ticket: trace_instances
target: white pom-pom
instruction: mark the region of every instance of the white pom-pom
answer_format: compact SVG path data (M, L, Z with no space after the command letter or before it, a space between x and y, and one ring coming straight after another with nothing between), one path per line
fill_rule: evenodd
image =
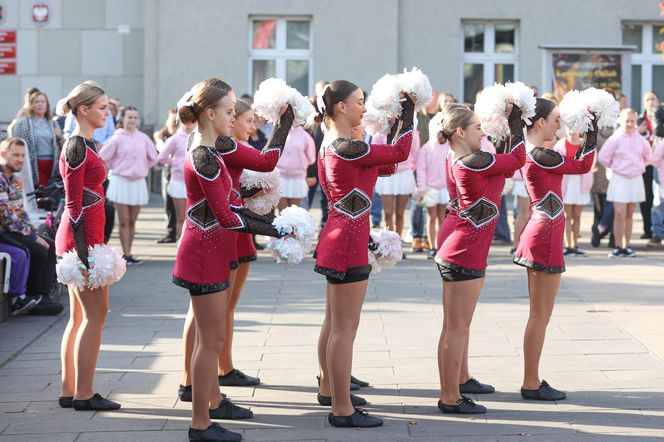
M74 287L79 290L83 290L86 285L86 280L81 271L81 262L75 250L73 250L63 254L61 258L56 265L56 272L58 281L65 285Z
M508 94L506 87L497 83L482 90L481 94L474 107L476 113L480 119L482 129L485 134L495 140L507 138L510 134L506 111L507 110Z
M244 206L250 210L260 215L267 215L277 206L280 199L279 182L280 173L277 169L271 172L257 172L245 169L240 178L240 183L242 187L249 189L259 188L267 192L263 195L251 197L244 200Z
M390 128L390 122L386 114L378 110L369 103L366 106L366 111L363 116L363 124L367 133L375 136L378 135L388 135Z
M578 90L571 90L565 94L559 105L561 120L572 132L583 133L587 131L591 126L592 116L589 111L588 106L584 97Z
M373 251L369 250L369 260L372 266L372 273L377 273L381 270L375 268L391 267L403 259L403 254L400 235L385 228L379 235L371 234L372 239L376 246L376 250Z
M92 258L88 281L89 288L94 289L110 285L120 280L126 271L126 262L117 251L106 245L95 245L89 248L89 256Z
M405 69L403 73L397 75L397 80L400 90L414 95L416 100L415 103L415 111L418 112L426 107L427 103L431 101L432 97L432 86L429 79L421 70L416 67L414 67L409 71Z
M278 217L272 223L276 229L287 234L293 234L295 237L272 239L268 242L268 247L273 257L279 262L286 262L290 264L299 264L311 250L316 234L316 229L312 216L307 210L297 206L293 205L281 211Z
M87 282L82 273L81 262L75 250L64 253L62 257L56 265L56 272L59 283L74 287L80 290L100 288L114 283L121 279L126 271L126 262L119 253L109 246L104 244L89 246L88 251L90 268Z
M508 83L505 85L508 95L511 99L511 102L518 106L521 111L521 119L528 125L532 125L531 118L535 116L536 97L533 90L522 82L516 82L512 83Z
M289 86L282 79L274 78L270 78L263 81L254 95L253 107L257 115L261 116L271 123L276 124L280 119L280 112L283 105L290 104L293 108L295 119L293 125L296 126L304 123L313 111L313 107L309 101L309 99L301 94L295 89Z
M581 95L589 110L597 116L597 124L599 129L607 127L614 127L619 116L620 110L619 104L611 94L604 90L591 87L581 92Z
M384 114L388 120L394 120L399 117L401 110L401 104L399 100L400 86L396 76L387 74L382 77L373 85L367 101L372 107Z

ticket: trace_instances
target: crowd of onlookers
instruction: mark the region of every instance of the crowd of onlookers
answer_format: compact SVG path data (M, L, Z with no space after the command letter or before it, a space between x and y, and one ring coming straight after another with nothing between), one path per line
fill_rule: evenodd
M613 257L636 256L630 245L634 211L638 203L643 221L642 238L649 239L647 247L661 247L664 234L664 192L658 191L664 175L664 109L655 93L649 91L643 98L644 110L640 115L628 108L625 94L614 93L623 111L617 128L601 130L598 160L590 173L582 176L568 176L563 183L566 220L565 255L585 256L577 241L582 231L580 223L582 209L592 203L595 218L591 227L591 245L597 248L605 237ZM0 252L8 253L12 259L10 291L13 313L57 314L64 308L55 295L59 287L55 279L55 256L51 230L41 228L29 214L37 211L31 192L59 180L59 157L63 144L75 128L73 116L54 116L47 94L31 87L0 148ZM122 107L119 99L111 99L105 126L94 132L93 139L110 172L105 188L107 199L106 242L110 237L117 213L120 240L124 257L129 265L142 263L132 253L136 222L142 206L148 202L147 178L153 166L162 165L162 191L167 219L166 233L158 243L176 243L185 218L186 191L182 174L188 136L195 127L177 123L175 108L169 111L164 126L154 132L152 139L139 130L140 112L133 106ZM410 155L393 176L379 178L371 210L372 227L384 226L402 235L405 213L409 209L413 253L428 252L430 259L435 255L437 230L444 220L449 200L446 178L447 145L437 140L436 120L443 105L458 102L453 94L434 92L431 101L417 116L417 126ZM293 204L309 208L318 194L324 224L327 217L327 201L318 181L316 158L323 139L322 129L299 126L292 129L278 164L281 197L278 210ZM494 242L515 246L529 213L529 197L518 171L505 187ZM234 137L258 149L264 148L273 126L253 113L251 95L237 97ZM563 130L552 147L563 154L573 153L583 141L579 134ZM482 150L504 152L504 143L484 138ZM368 142L381 143L385 139L360 133L356 136ZM508 223L509 199L513 200L513 230ZM315 85L314 98L328 84L322 80ZM558 102L551 93L542 97Z

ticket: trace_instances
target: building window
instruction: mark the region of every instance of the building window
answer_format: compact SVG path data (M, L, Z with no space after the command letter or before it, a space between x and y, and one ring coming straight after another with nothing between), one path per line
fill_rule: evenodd
M518 27L516 22L490 21L463 21L462 74L463 80L461 94L464 102L474 103L476 94L485 87L497 82L516 81L518 50Z
M638 111L642 109L642 98L645 93L652 90L659 96L660 100L664 99L664 59L662 55L664 51L664 33L659 31L664 25L664 23L641 23L625 22L622 26L622 44L636 46L636 51L632 53L631 81L630 90L622 91L628 95L630 105Z
M277 18L273 17L265 18L255 17L251 19L250 34L250 57L248 86L251 93L255 92L262 81L271 77L280 77L303 94L307 96L312 88L311 82L312 64L311 55L312 51L311 22L310 18Z

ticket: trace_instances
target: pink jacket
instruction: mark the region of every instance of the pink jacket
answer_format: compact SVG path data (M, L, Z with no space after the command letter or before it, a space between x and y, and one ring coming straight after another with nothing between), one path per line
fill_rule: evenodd
M189 135L183 127L180 127L174 134L165 141L162 150L158 156L158 161L162 164L167 165L171 167L171 180L180 182L184 182L184 164L187 148L187 141Z
M411 148L410 153L406 161L398 163L397 169L395 173L399 173L407 171L411 171L414 172L417 168L418 160L418 156L420 149L420 139L418 130L413 130L412 137L413 140ZM387 144L387 136L383 135L376 135L371 137L371 144Z
M316 156L315 143L313 139L301 125L292 129L287 137L283 151L279 160L276 166L282 177L290 179L305 179L308 166L316 161Z
M421 146L417 160L417 175L416 173L418 191L421 195L427 190L432 188L439 189L447 189L446 172L447 155L449 150L449 143L439 144L435 138L430 138L428 142Z
M651 148L647 140L636 131L631 135L626 134L623 130L619 129L611 136L607 139L599 152L599 161L607 168L612 169L613 173L616 173L627 178L633 178L642 175L651 158Z
M590 193L593 182L594 177L593 176L594 173L591 169L591 171L581 176L581 193ZM558 140L554 146L554 150L558 152L564 156L568 155L566 148L566 143L565 138ZM568 176L564 174L562 182L562 191L564 195L567 189L568 181Z
M144 178L148 175L151 167L157 163L157 152L154 145L147 135L142 132L135 130L131 133L123 129L118 129L106 145L100 151L100 156L105 162L108 169L112 170L113 175L120 176L129 180L136 180Z
M662 141L658 144L657 144L652 155L651 164L658 169L658 173L660 186L660 198L664 199L664 141Z

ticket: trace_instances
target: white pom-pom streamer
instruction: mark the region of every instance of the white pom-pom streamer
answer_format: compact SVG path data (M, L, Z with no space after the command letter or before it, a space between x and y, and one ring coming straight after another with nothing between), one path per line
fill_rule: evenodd
M371 234L372 239L377 247L374 251L369 250L369 261L372 266L372 274L378 273L381 268L391 267L403 259L403 254L400 235L385 228L379 235Z
M277 206L280 199L279 182L280 173L277 169L271 172L257 172L248 170L244 170L240 178L240 182L241 186L250 189L259 188L267 192L263 195L251 197L244 200L244 206L250 210L260 215L267 215Z
M619 116L620 110L619 104L611 94L604 90L592 87L580 92L589 110L597 116L597 124L599 129L607 127L614 127Z
M564 125L568 127L570 131L580 133L586 132L591 127L592 116L589 111L587 102L581 92L575 90L571 90L565 94L559 105L561 120Z
M286 262L289 264L299 264L311 250L316 234L316 228L312 217L307 210L292 204L291 206L283 210L277 218L272 223L276 229L288 234L293 234L295 237L272 239L268 242L268 248L275 259L279 262Z
M378 110L369 103L366 106L366 111L363 116L363 124L367 132L372 135L388 135L390 128L390 122L386 114Z
M474 107L476 113L480 119L482 131L495 140L507 138L510 134L506 111L508 100L508 92L505 86L497 83L492 86L485 88L481 93Z
M427 103L432 100L432 86L429 79L421 70L416 67L414 67L409 71L405 69L403 73L397 75L397 81L400 91L402 91L413 94L415 97L415 111L418 112L426 107Z
M109 246L102 244L88 247L90 268L87 280L83 275L81 271L81 262L75 250L70 251L65 253L56 265L56 273L59 282L63 284L77 288L78 290L95 289L110 285L120 280L126 271L126 262L119 253Z
M293 108L295 117L293 125L295 126L300 125L306 122L308 117L313 111L313 107L308 98L299 93L297 90L287 85L285 81L277 78L270 78L263 81L260 85L254 96L253 107L257 115L261 116L271 123L276 124L280 119L280 112L283 105L290 104Z
M515 82L513 83L507 83L505 86L508 96L511 100L511 102L518 106L521 111L521 118L527 125L531 125L531 118L535 116L536 98L532 89L523 83L521 82Z

